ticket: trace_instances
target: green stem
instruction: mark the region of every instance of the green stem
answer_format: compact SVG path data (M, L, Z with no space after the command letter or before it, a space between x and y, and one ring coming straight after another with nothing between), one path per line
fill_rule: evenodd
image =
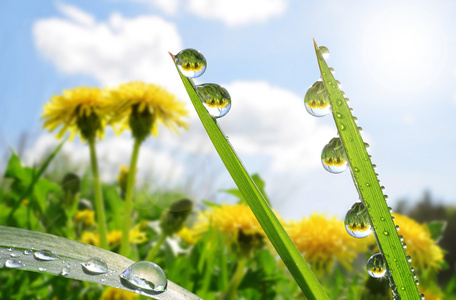
M122 242L120 252L120 254L124 256L128 256L130 250L129 245L129 233L131 226L131 218L133 203L133 193L135 178L137 161L138 159L141 142L139 139L135 139L130 163L130 167L128 173L126 191L125 196L124 217L122 237Z
M241 257L238 261L235 271L226 290L225 289L224 295L227 295L223 298L229 300L233 300L237 298L237 294L238 288L240 284L242 281L244 275L244 271L247 264L247 259L243 257Z
M151 261L152 263L154 259L159 250L165 241L166 241L167 235L162 233L152 249L149 252L146 258L146 261Z
M105 213L104 205L102 196L101 185L99 175L95 145L95 138L88 139L88 142L90 151L91 165L93 175L94 189L94 197L97 220L99 233L100 243L100 248L108 249L107 232L106 220Z

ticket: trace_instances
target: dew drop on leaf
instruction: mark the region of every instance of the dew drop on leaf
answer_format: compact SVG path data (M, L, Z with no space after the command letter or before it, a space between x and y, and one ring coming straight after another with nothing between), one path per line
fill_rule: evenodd
M340 173L344 171L348 168L346 153L343 145L341 139L336 137L336 138L331 139L331 141L323 148L321 156L322 165L328 172L336 174Z
M10 268L18 268L26 266L19 260L17 259L9 259L5 261L5 267Z
M324 46L320 46L319 49L319 50L322 55L324 59L328 59L329 55L329 50L328 48Z
M185 76L191 78L195 78L201 76L205 71L207 65L205 57L198 51L194 49L185 49L178 53L175 57L176 64L180 72Z
M382 254L381 253L377 253L372 256L368 259L366 268L369 275L374 278L379 278L383 277L386 273L386 265L385 260Z
M211 116L215 118L219 118L225 116L229 111L231 107L231 97L226 89L216 84L204 84L196 86L196 91L200 99L207 110Z
M33 253L35 259L43 261L49 261L56 260L60 259L60 257L52 251L44 249Z
M347 233L351 236L357 238L363 238L369 236L372 232L372 227L371 227L367 210L362 202L357 202L349 209L345 217L345 221L344 222Z
M42 272L46 271L46 268L42 267L39 267L38 270Z
M120 276L124 281L133 286L147 291L161 292L166 290L167 284L167 277L162 268L154 263L146 261L141 261L133 264L124 271Z
M64 267L60 273L61 276L66 276L70 273L70 269L68 267Z
M413 260L412 259L410 255L407 255L406 258L409 263Z
M304 98L304 104L307 112L313 116L317 117L321 117L329 114L330 110L330 106L329 95L324 83L321 79L313 84L307 91Z
M85 272L89 273L90 274L104 274L108 272L108 267L105 261L99 258L94 257L89 259L85 262L81 264Z
M29 255L33 254L33 251L29 249L25 249L27 250L24 250L23 254L24 252L24 255Z

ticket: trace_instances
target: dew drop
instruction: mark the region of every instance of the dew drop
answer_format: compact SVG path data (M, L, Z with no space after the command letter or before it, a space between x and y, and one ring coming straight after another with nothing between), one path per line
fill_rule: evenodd
M10 247L6 249L8 250L7 251L11 252L14 251L14 248Z
M401 244L403 249L406 249L407 248L407 244L403 242Z
M44 249L33 253L35 259L43 261L49 261L56 260L60 259L60 257L52 251Z
M340 129L342 131L344 131L346 129L344 124L341 124Z
M424 294L420 294L420 300L425 300L425 295Z
M94 257L81 264L85 272L91 274L104 274L108 272L108 267L105 261L99 258L95 257Z
M401 230L400 229L399 225L395 225L396 232L397 231Z
M406 258L409 263L413 260L412 259L410 255L407 255Z
M367 210L362 202L357 202L349 209L345 217L345 222L344 220L346 230L349 235L356 238L363 238L369 236L372 232L372 228L369 221L368 211Z
M385 218L384 217L380 217L381 222L382 221L385 221Z
M328 172L336 174L340 173L344 171L348 168L347 160L345 150L343 145L341 139L336 137L336 138L331 139L331 141L323 148L321 156L322 165Z
M15 258L19 257L21 255L18 253L12 252L14 253L10 253L10 257Z
M313 116L317 117L321 117L329 114L330 110L330 106L329 95L327 90L323 81L318 80L308 89L305 95L304 100L304 104L307 112Z
M38 270L42 272L46 271L46 268L42 267L39 267Z
M328 59L329 55L329 50L328 48L324 46L320 46L319 49L319 50L322 55L324 59Z
M160 266L159 266L154 263L146 261L141 261L133 264L124 271L120 276L124 280L130 284L134 286L145 290L157 292L165 291L167 286L167 279L166 275Z
M413 267L410 267L410 271L413 273L415 271Z
M336 113L336 117L340 119L342 118L342 114L338 113Z
M332 74L333 74L334 76L335 72L334 68L330 67L329 69Z
M204 84L196 86L196 91L203 104L211 116L215 118L219 118L225 116L229 111L231 107L231 97L226 89L216 84Z
M404 238L402 237L404 236L400 235L398 236L400 241L402 242Z
M18 268L26 266L19 260L17 259L7 259L5 263L5 267L10 268Z
M389 232L385 230L384 232L383 230L383 234L386 236L389 236Z
M354 172L359 172L360 171L359 168L355 167L353 169Z
M33 251L29 249L25 249L27 250L23 250L25 251L23 252L25 255L29 255L33 254Z
M415 284L418 285L419 285L419 280L415 280Z
M392 213L393 211L391 207L388 207L389 212Z
M366 183L366 187L370 187L370 184L368 183Z
M380 278L384 276L386 272L386 264L383 255L380 253L376 254L375 254L368 259L366 268L370 276L374 278Z
M66 267L64 267L60 273L61 276L65 276L69 275L70 271L70 268Z
M178 53L175 57L176 64L180 72L185 76L191 78L195 78L201 76L205 71L207 65L205 57L198 51L194 49L185 49Z

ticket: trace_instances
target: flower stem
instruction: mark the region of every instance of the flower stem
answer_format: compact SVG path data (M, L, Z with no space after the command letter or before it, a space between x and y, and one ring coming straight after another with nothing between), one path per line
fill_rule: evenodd
M227 288L224 293L225 297L222 299L231 300L237 299L237 294L238 288L240 284L242 281L244 274L244 270L247 264L247 259L244 257L240 257L239 259L234 273Z
M102 196L101 185L99 175L95 145L95 138L93 137L88 140L89 147L90 151L91 165L93 175L94 189L94 197L97 220L99 233L100 243L101 248L108 249L107 232L106 220L105 213L104 205Z
M131 158L129 171L128 173L126 191L125 196L124 217L122 237L122 242L120 252L121 255L128 257L129 251L129 233L131 225L131 217L133 202L133 193L135 178L137 161L138 159L141 142L139 139L135 139Z
M153 262L154 259L159 250L165 241L166 241L167 235L162 233L159 237L158 241L157 241L153 247L149 252L145 260Z

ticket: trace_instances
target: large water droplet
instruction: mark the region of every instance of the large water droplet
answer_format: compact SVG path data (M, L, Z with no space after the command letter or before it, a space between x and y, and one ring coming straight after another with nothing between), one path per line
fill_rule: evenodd
M91 274L104 274L108 272L108 267L105 261L99 258L94 257L81 264L85 272Z
M382 254L381 253L377 253L372 256L368 259L366 268L370 276L374 278L380 278L384 276L386 272L386 265L385 260Z
M229 94L226 89L216 84L204 84L196 86L196 91L203 104L206 108L209 113L212 117L218 118L222 117L227 114L231 107L231 98Z
M5 261L5 267L10 268L18 268L26 266L19 260L17 259L9 259Z
M324 168L329 172L336 174L340 173L346 170L348 166L347 161L346 155L344 147L340 138L333 138L323 149L321 156L321 160Z
M180 72L185 76L191 78L195 78L201 76L205 71L207 65L205 57L198 51L194 49L185 49L178 53L175 57L176 64Z
M124 280L130 284L134 286L145 290L158 292L165 291L167 286L167 279L166 275L160 266L159 266L154 263L146 261L142 261L133 264L124 271L120 276Z
M305 95L304 100L305 107L308 113L316 117L321 117L329 114L330 110L329 94L325 86L323 81L318 80L308 89Z
M328 48L324 46L320 46L319 48L320 52L325 60L326 59L329 57L329 50Z
M349 235L356 238L362 238L366 237L372 233L372 229L371 227L367 210L362 202L357 202L349 209L345 217L345 227Z
M44 249L33 253L35 259L45 261L49 261L56 260L60 259L60 257L52 251Z

